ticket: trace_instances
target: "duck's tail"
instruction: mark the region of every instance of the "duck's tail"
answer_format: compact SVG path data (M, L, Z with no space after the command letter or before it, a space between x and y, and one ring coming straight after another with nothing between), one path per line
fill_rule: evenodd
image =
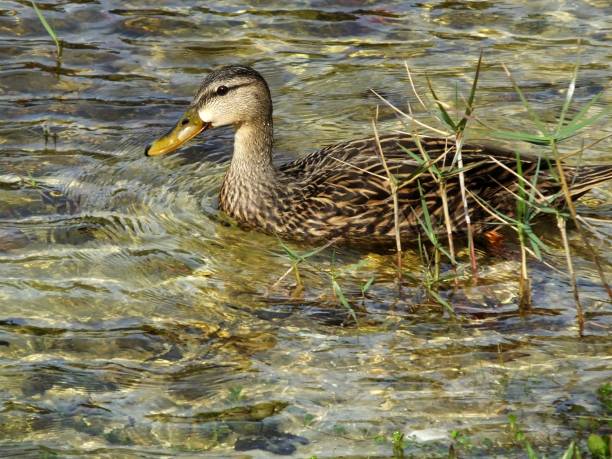
M600 166L586 166L576 167L570 172L569 170L569 182L570 192L573 198L576 199L583 195L599 184L612 179L612 165L602 165Z

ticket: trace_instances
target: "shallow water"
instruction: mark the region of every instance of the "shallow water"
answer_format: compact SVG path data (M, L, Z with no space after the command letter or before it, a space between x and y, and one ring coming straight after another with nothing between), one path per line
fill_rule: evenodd
M393 256L346 249L325 249L299 267L305 289L297 291L292 274L279 281L292 262L276 238L228 226L216 209L216 195L232 144L231 130L213 131L176 155L144 159L142 147L177 120L206 72L222 64L241 63L255 66L269 81L275 104L276 146L280 159L296 157L327 143L368 135L378 99L369 92L371 87L402 108L410 96L404 61L411 67L421 93L426 93L425 75L429 75L441 94L452 101L456 84L466 94L480 49L486 55L477 104L479 118L494 127L530 129L527 118L500 65L506 63L543 119L553 120L561 108L576 57L576 37L582 37L581 65L576 87L578 105L610 86L611 10L608 1L460 2L321 2L218 2L212 7L200 2L89 1L38 3L65 43L61 65L56 64L53 45L27 1L0 1L0 385L0 447L3 457L79 456L88 452L100 457L268 457L273 453L307 457L392 457L391 433L405 433L405 452L416 457L445 457L452 442L463 457L524 457L524 451L508 432L508 414L515 413L531 444L555 458L572 439L609 431L597 418L607 415L595 391L611 379L612 311L593 264L575 231L569 232L587 323L584 339L577 338L575 310L559 236L544 223L539 230L550 248L544 263L531 262L534 312L526 317L517 313L518 254L511 241L501 256L479 253L480 277L476 285L466 277L441 285L440 293L458 311L455 319L426 297L419 281L406 277L398 289ZM612 270L610 188L596 190L579 205L596 231L590 233L609 276ZM568 143L568 150L612 134L609 118ZM584 162L612 162L611 138L587 149ZM332 293L332 274L359 315L358 327ZM406 252L405 269L416 278L425 276L418 252ZM389 109L381 109L379 129L389 131L402 127ZM595 113L611 101L609 89L591 110ZM363 298L359 289L373 276L374 282ZM309 248L291 245L299 253Z

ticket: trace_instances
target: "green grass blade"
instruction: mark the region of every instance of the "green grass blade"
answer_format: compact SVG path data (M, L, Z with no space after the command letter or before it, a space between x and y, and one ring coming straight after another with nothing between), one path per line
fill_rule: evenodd
M499 217L505 224L510 226L516 229L516 227L520 226L522 223L503 213L493 207L487 202L483 200L475 194L471 193L470 196L475 200L476 200L479 205L493 214Z
M304 261L313 256L319 253L329 247L329 243L322 246L301 254L293 250L283 242L281 238L277 236L278 242L289 257L293 260L299 262L297 263Z
M525 233L529 240L531 246L538 260L542 260L542 255L541 250L548 251L548 247L543 243L541 239L530 230L525 230Z
M505 72L512 84L515 91L519 97L524 107L534 123L543 135L548 133L545 124L541 120L537 114L532 109L523 92L520 88L510 72L504 64L502 64Z
M538 181L541 168L541 157L538 157L536 165L536 169L533 177L531 181L531 189L529 197L529 201L532 203L535 202L535 195L537 188L537 183Z
M350 305L342 290L342 289L334 277L331 278L332 286L333 290L335 294L340 302L342 306L346 308L356 324L358 324L358 320L354 310Z
M527 453L527 455L528 459L539 459L538 455L536 453L533 449L529 442L525 442L525 446Z
M459 88L458 81L456 81L455 84L455 99L454 103L455 111L455 115L456 119L459 119L458 106L459 108Z
M447 309L449 313L453 316L455 315L455 311L451 305L448 301L441 297L439 293L432 289L428 289L428 293L440 304Z
M366 283L361 286L361 291L362 295L365 295L372 285L375 279L374 276L371 276L366 282Z
M329 245L323 245L325 246L318 247L310 251L306 252L301 255L301 258L305 260L319 253L325 249L328 248Z
M594 96L589 102L582 107L579 111L565 127L575 122L586 116L587 113L594 104L596 104L603 95L603 91Z
M416 154L410 150L399 144L400 149L410 156L412 159L416 161L419 166L418 170L413 174L412 173L411 178L415 177L422 174L424 172L433 172L438 177L440 177L441 173L440 169L436 166L436 162L432 160L425 149L423 147L421 150L424 157ZM415 143L422 146L419 138L415 136Z
M565 118L566 115L574 95L579 65L580 65L580 54L578 54L576 63L572 77L567 92L565 101L560 114L558 125L556 132L556 135L562 129Z
M279 243L283 249L289 257L290 258L295 261L300 261L303 257L297 253L290 248L279 238L278 239Z
M418 166L423 166L425 163L431 159L427 158L426 159L421 156L420 156L413 152L409 149L400 144L398 144L401 150L402 150L414 160L420 165Z
M448 113L440 99L438 97L428 76L426 79L431 93L438 107L440 113L441 119L445 124L455 132L457 131L457 126Z
M576 442L572 441L560 459L575 459L575 443Z
M458 130L462 131L464 130L469 119L474 110L474 102L480 73L482 62L483 52L481 50L472 86L468 99L464 115L460 122L458 123L457 128Z
M528 207L536 212L548 213L557 216L562 214L559 209L552 207L548 207L544 204L542 204L528 200L518 195L508 188L498 183L504 190L506 192L513 196L518 200L520 200L528 206ZM504 216L505 220L511 222L516 225L522 223L518 220L515 220L508 216L499 212L487 204L487 208L496 214ZM562 196L562 193L557 193L546 198L546 202L554 202L558 197ZM476 195L472 195L479 203L483 201ZM529 217L533 218L536 214L529 213Z
M423 211L423 219L418 218L421 225L431 243L435 246L435 248L445 255L449 259L453 259L450 255L439 242L433 227L430 214L427 205L420 182L418 181L417 183L420 195L422 209Z
M34 0L31 0L31 4L43 26L55 43L58 57L61 57L62 48L61 44L55 32L51 26L46 20L37 6Z
M525 192L525 186L523 180L518 180L517 184L518 188L518 194L520 199L517 200L517 219L523 221L524 221L526 215ZM524 179L522 161L521 161L519 152L518 151L515 153L516 157L516 163L517 173L520 177Z
M538 145L550 145L552 138L546 135L534 134L517 131L510 131L499 130L488 133L493 137L500 139L525 142Z
M437 239L434 231L433 230L432 224L429 212L423 191L419 180L417 183L420 196L421 203L423 214L423 226L430 241L435 244L437 243Z
M600 113L589 118L578 120L575 118L567 125L561 130L557 133L556 140L558 142L566 139L576 135L578 131L584 128L594 124L611 113L612 113L612 108L605 108Z

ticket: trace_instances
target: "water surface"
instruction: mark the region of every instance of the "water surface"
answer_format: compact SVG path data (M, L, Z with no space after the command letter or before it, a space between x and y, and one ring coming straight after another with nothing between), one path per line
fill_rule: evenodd
M297 157L322 145L372 134L370 121L379 102L371 87L403 109L411 96L404 63L411 67L419 90L426 93L425 75L430 76L440 94L452 101L456 87L467 93L479 51L486 52L476 115L492 127L530 129L526 115L500 65L507 64L541 117L552 122L560 110L576 59L578 36L582 41L576 99L579 106L610 86L611 8L607 1L460 2L366 1L232 2L40 1L40 8L65 42L61 65L56 64L53 45L27 1L0 1L0 385L0 447L3 456L196 457L268 457L273 453L307 457L392 457L391 433L404 432L406 455L444 457L453 441L463 457L524 457L525 453L508 432L508 414L515 413L532 444L555 458L571 440L607 429L594 419L606 415L595 390L611 379L611 309L591 259L574 231L569 233L587 322L584 339L577 338L574 304L559 237L549 224L539 229L550 250L543 263L531 261L534 312L526 317L517 313L518 254L511 242L502 255L479 253L480 279L476 285L465 276L441 286L440 293L458 312L455 319L426 296L420 282L407 277L398 289L393 256L346 249L326 249L299 267L305 289L298 292L292 275L277 283L292 263L276 238L229 226L216 209L216 194L231 151L232 133L228 128L211 132L176 155L144 159L143 147L178 119L206 72L224 63L252 64L269 81L275 104L276 149L280 160ZM579 207L591 218L592 237L609 277L612 271L609 188L596 190ZM612 134L610 119L567 143L567 151ZM584 152L584 163L612 163L612 141L608 138ZM359 317L357 327L333 293L330 277L336 278ZM425 270L416 250L405 254L406 271L421 279ZM401 127L390 110L381 110L379 129L390 132ZM609 89L592 109L593 115L611 101ZM372 276L375 282L363 298L359 290ZM291 245L300 253L309 247Z

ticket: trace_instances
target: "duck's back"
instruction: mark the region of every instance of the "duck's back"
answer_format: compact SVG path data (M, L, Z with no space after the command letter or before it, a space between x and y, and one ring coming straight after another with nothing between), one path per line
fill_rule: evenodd
M380 150L374 138L346 142L326 147L291 163L281 166L280 170L286 177L291 190L287 197L290 205L282 205L285 210L282 220L288 234L297 239L328 239L339 238L354 242L391 243L395 242L395 209L391 183L396 182L400 232L402 239L416 239L425 219L423 208L425 203L432 225L440 232L444 231L444 210L441 185L445 187L452 231L462 232L464 219L454 144L444 139L420 138L419 145L412 136L385 136L380 138ZM516 178L511 171L516 170L516 158L513 153L499 149L465 144L462 150L466 188L494 208L511 213L516 206L513 195L507 190L515 188ZM472 220L478 229L491 222L491 216L471 197ZM537 158L522 156L523 174L532 174L537 164ZM442 182L438 174L445 176Z

